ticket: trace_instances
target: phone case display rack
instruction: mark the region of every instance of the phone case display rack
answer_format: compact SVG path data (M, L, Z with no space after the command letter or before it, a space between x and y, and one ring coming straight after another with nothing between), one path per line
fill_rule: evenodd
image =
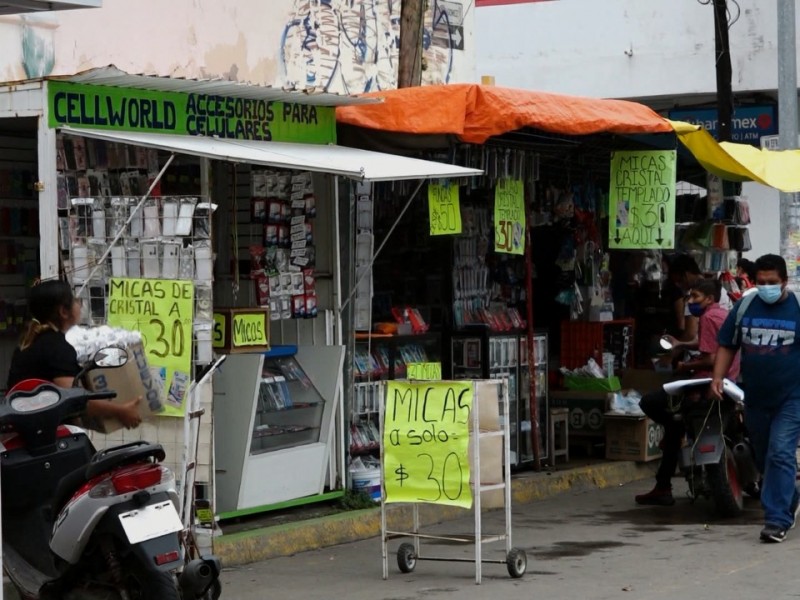
M679 193L676 197L676 246L694 254L702 270L734 272L739 253L750 251L752 247L748 226L750 222L749 202L737 196L723 196L723 182L714 176L709 176L708 193L704 195L699 192L706 191L699 187L695 193Z
M57 143L59 167L67 167L59 172L59 241L63 268L68 280L83 301L81 319L82 324L98 325L106 322L108 307L108 286L110 278L176 279L193 281L195 298L194 315L195 361L203 365L212 361L211 335L213 320L213 258L211 234L214 205L200 196L158 196L159 186L142 204L139 197L127 194L146 194L158 166L158 155L155 150L64 135L60 135ZM122 234L115 246L108 248L121 230ZM123 195L108 195L123 191Z
M251 224L261 228L262 237L249 247L251 262L250 274L254 284L257 306L268 307L271 320L314 318L318 315L315 277L316 252L314 241L314 223L316 215L316 202L312 174L308 172L285 172L266 170L253 170L250 175L252 196L250 216Z
M493 331L500 332L518 330L525 327L525 322L515 305L525 301L523 279L521 270L525 263L517 257L491 252L493 229L489 207L484 202L476 205L465 203L462 209L462 234L453 238L453 267L452 276L453 304L453 326L457 330L474 325L486 325Z
M527 334L495 334L484 328L474 332L461 332L452 334L450 340L450 372L447 376L455 380L470 379L505 379L509 388L510 458L512 467L521 467L534 461L530 391L530 372L527 339ZM549 416L548 373L548 333L539 330L534 336L534 369L537 413L539 422L540 442L539 456L543 459L548 458L548 420Z
M404 573L414 572L417 561L455 562L474 562L476 585L482 582L482 564L505 564L510 575L515 578L522 577L527 567L527 558L523 550L513 548L511 510L510 434L508 382L504 380L491 380L480 383L495 384L500 388L501 408L501 429L497 431L480 431L479 412L474 404L470 413L471 424L470 447L473 462L471 472L472 509L474 521L474 532L470 534L458 534L448 535L423 533L420 526L419 503L412 503L412 527L411 531L389 530L387 521L389 506L385 501L385 491L382 485L381 504L381 524L383 579L388 579L389 572L388 563L389 559L388 546L390 541L399 538L412 538L412 543L404 543L399 546L396 556L399 569ZM481 484L480 455L480 440L485 438L502 436L503 468L503 483ZM488 534L483 533L481 501L481 492L503 490L504 533ZM474 548L474 558L430 556L422 553L421 540L435 544L472 544ZM505 559L488 559L483 557L482 545L495 542L505 542ZM383 435L381 435L381 481L385 481ZM383 430L384 416L384 402L380 402L380 423ZM386 390L384 385L382 391L385 397Z

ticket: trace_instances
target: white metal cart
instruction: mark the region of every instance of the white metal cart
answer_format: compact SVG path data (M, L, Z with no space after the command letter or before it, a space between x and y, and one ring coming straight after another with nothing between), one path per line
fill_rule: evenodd
M413 538L413 543L404 543L399 546L396 556L399 569L404 573L413 572L418 561L464 562L475 562L475 582L480 585L482 578L482 563L505 564L511 577L519 578L524 575L527 565L527 558L524 550L512 548L509 399L508 383L505 379L498 380L472 381L474 403L470 412L472 429L469 442L473 459L471 471L472 510L474 514L474 533L446 535L425 534L420 531L419 503L412 503L413 518L412 531L396 531L387 529L387 516L384 431L386 402L386 385L383 391L384 400L380 407L381 441L381 515L383 578L388 579L388 544L390 540L407 537ZM502 412L500 429L496 431L484 431L480 429L477 388L479 384L496 384L500 390ZM480 440L492 437L502 437L503 483L481 484L481 465ZM481 493L493 490L503 490L505 522L505 532L496 534L484 534L482 524ZM422 554L421 540L444 543L459 543L474 544L474 558L446 557ZM505 559L483 559L482 544L505 541Z

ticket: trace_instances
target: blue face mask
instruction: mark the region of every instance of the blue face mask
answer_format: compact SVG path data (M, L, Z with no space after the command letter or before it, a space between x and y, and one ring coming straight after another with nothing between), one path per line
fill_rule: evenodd
M776 303L781 297L783 293L782 285L778 284L772 284L770 285L757 285L757 291L759 296L765 303L772 304Z
M698 318L703 315L705 311L705 307L703 307L701 303L689 302L688 307L689 313L693 316Z

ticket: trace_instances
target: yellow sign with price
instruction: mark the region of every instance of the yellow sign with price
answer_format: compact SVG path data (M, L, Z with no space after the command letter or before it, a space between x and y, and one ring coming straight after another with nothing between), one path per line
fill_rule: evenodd
M459 187L454 184L439 185L431 183L428 187L430 230L430 235L452 235L462 233L459 193Z
M469 425L474 393L470 382L404 382L392 381L387 384L383 435L384 453L384 478L385 502L418 502L458 506L468 508L472 505L468 454L469 444Z
M422 362L418 363L407 363L407 380L418 380L437 381L442 379L442 373L441 362Z
M159 370L164 384L165 409L159 416L183 417L185 392L191 379L191 365L193 342L194 285L191 281L143 279L111 278L109 288L108 325L141 332L149 366Z
M495 232L494 239L494 252L514 254L524 254L525 240L526 215L524 197L524 188L522 180L502 179L497 182L495 190L494 219Z
M676 178L677 154L675 150L655 151L617 151L612 154L609 199L609 247L623 249L671 249L675 248Z

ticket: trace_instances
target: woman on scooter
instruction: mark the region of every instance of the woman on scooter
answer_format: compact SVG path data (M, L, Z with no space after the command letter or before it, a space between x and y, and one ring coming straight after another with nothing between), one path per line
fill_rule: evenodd
M41 379L49 381L60 387L71 388L75 377L80 371L76 350L66 341L65 332L78 323L80 316L80 303L74 296L70 285L65 281L49 280L34 286L29 293L29 309L32 317L12 358L7 383L9 389L25 379ZM137 427L140 423L138 405L141 399L137 398L121 404L100 400L90 400L86 407L86 416L92 419L101 418L116 418L127 428Z

